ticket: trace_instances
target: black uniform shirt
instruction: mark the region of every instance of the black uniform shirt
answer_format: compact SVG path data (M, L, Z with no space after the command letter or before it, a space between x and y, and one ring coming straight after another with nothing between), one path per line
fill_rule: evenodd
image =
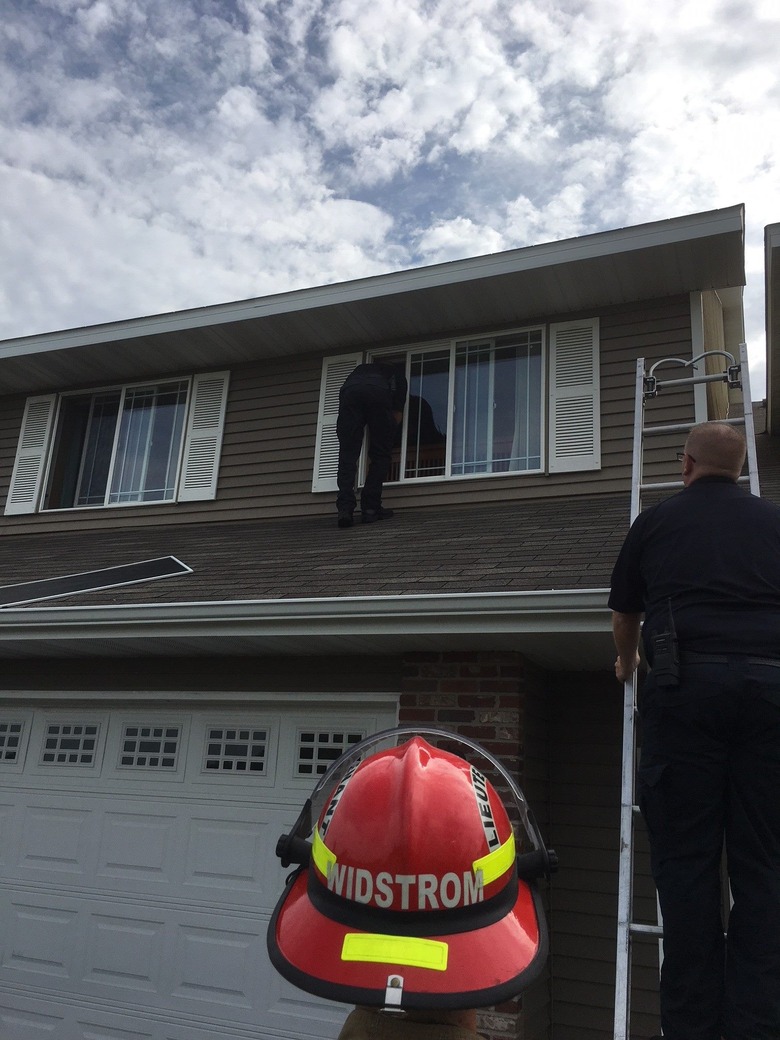
M736 654L780 658L780 507L752 495L727 478L702 477L680 493L642 512L630 529L613 570L609 607L621 613L644 613L643 638L646 658L652 664L652 636L667 628L670 602L680 650L711 654Z

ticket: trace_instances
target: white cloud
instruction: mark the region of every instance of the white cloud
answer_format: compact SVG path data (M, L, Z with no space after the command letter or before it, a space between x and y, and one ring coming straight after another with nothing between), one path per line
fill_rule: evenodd
M748 327L756 340L763 337L763 225L777 220L780 86L775 49L780 20L772 0L659 0L652 9L615 0L400 0L389 6L355 0L91 0L29 0L4 11L4 60L0 65L0 227L7 264L0 285L4 302L0 334L8 336L233 299L638 223L744 201L747 205Z

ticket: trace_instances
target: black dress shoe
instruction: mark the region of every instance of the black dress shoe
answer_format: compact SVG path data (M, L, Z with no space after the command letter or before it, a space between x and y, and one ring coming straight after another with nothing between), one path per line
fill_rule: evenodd
M339 528L347 528L353 526L354 521L352 513L347 511L339 511L337 522Z
M362 523L373 523L377 521L392 518L394 510L381 507L379 510L362 510Z

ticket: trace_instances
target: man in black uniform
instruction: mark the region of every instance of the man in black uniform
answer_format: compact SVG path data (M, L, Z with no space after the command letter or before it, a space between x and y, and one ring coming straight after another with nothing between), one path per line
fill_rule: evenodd
M658 891L664 926L664 958L661 981L661 1011L664 1040L772 1040L780 1038L780 509L736 485L746 455L743 433L727 423L709 422L692 428L682 454L683 491L644 511L633 524L614 567L610 599L617 656L615 671L620 682L630 679L639 663L640 622L643 613L642 641L649 668L640 699L642 735L637 795L650 838L652 871ZM733 902L725 939L721 915L720 867L724 838Z
M336 427L339 444L337 479L338 488L337 505L339 527L350 527L353 523L353 513L356 505L355 488L356 469L366 426L369 432L369 467L361 494L362 523L369 523L392 517L392 511L381 507L382 490L389 468L398 425L401 420L408 388L407 380L399 367L380 362L358 365L344 382L339 395L339 410Z

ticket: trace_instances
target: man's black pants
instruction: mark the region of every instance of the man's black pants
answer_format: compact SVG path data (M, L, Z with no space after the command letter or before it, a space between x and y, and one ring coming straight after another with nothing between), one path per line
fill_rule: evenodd
M649 832L653 875L658 889L664 928L664 957L661 979L661 1014L665 1040L777 1040L780 1036L780 668L737 657L682 664L680 687L666 690L649 673L641 697L642 744L638 780L638 800ZM733 902L724 939L720 874L724 839Z
M342 387L339 398L339 411L336 430L339 443L337 478L338 489L337 510L352 513L356 505L355 486L357 464L362 446L365 427L369 432L369 465L361 495L361 509L375 511L381 508L383 484L389 470L397 428L391 406L392 400L390 390L377 385L357 383Z

